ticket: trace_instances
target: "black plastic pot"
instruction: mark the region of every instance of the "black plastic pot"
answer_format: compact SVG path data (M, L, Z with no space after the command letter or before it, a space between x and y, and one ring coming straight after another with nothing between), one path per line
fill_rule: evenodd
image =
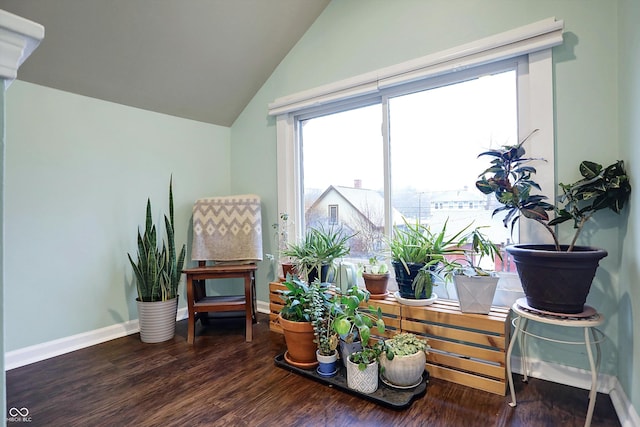
M506 247L507 252L513 257L521 281L528 305L533 308L556 313L571 314L581 313L584 309L584 305L600 260L608 255L607 251L598 248L582 246L576 246L572 252L566 252L567 245L561 246L562 251L556 251L553 245L542 245L520 244Z
M322 282L326 282L328 281L328 277L330 265L328 264L323 264L320 268L320 281ZM318 271L317 267L314 267L309 270L308 275L308 281L309 283L313 283L318 276Z
M419 271L425 264L408 263L409 273L407 271L402 263L397 261L392 261L392 265L394 268L396 281L399 289L400 297L408 299L416 299L415 292L412 285L414 280L418 274ZM426 299L431 297L432 291L432 286L425 286L425 288L418 298L421 299Z

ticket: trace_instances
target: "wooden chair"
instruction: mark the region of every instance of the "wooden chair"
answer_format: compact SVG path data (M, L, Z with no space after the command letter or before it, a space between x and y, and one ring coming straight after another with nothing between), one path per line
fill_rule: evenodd
M251 342L253 325L255 317L255 273L257 269L257 263L239 264L222 264L210 266L206 266L204 261L200 261L198 267L182 270L186 275L188 322L187 342L193 345L195 341L195 322L199 317L201 322L205 322L205 316L212 312L234 312L245 311L245 342ZM244 278L244 295L232 296L206 296L205 280L212 279L228 279L231 278Z
M255 195L240 195L238 196L212 197L196 200L193 210L193 231L192 260L198 261L198 267L183 269L186 276L188 319L187 342L193 345L195 341L195 324L198 319L204 324L208 322L209 313L232 312L244 312L245 322L245 341L252 342L252 330L255 317L255 275L257 268L256 262L262 259L262 239L260 198ZM205 280L240 278L244 280L244 294L229 296L209 296L206 291ZM207 261L213 262L207 266Z

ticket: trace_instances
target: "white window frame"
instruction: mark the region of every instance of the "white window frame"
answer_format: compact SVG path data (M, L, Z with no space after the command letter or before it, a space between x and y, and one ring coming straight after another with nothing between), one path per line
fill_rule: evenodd
M301 117L310 117L323 110L340 111L363 105L366 99L386 102L388 92L411 85L415 82L426 82L439 76L519 57L526 59L518 62L518 119L519 139L525 138L533 129L539 130L526 146L527 151L532 157L543 158L547 161L538 165L536 178L547 197L555 199L555 179L552 47L562 44L563 21L551 18L444 51L313 89L277 99L269 105L269 114L277 116L276 120L278 172L278 212L286 212L298 219L296 228L289 237L292 241L302 234L303 210L301 160L297 124ZM520 241L549 241L529 221L520 221ZM383 137L388 141L388 121L383 116ZM389 192L385 191L385 204L388 212L391 206ZM389 174L388 166L385 162L385 177ZM389 230L388 222L385 228Z

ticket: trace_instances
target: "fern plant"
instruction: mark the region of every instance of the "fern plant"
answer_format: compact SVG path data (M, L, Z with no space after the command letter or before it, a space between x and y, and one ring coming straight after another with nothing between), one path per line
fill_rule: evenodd
M152 220L150 199L147 200L145 227L143 235L138 229L137 245L138 249L138 260L136 264L130 254L128 255L136 280L138 300L146 302L165 301L176 297L181 274L184 265L186 245L182 246L179 255L176 255L172 182L171 178L169 188L169 206L170 212L169 217L164 216L167 240L162 242L161 248L157 239L157 230Z

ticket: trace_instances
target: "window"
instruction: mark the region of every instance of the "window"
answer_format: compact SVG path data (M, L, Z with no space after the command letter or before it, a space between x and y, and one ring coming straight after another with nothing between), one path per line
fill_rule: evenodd
M338 223L338 205L329 205L329 210L328 214L329 222L330 225L337 225Z
M478 154L490 148L517 142L517 60L490 67L479 67L461 74L455 74L394 91L373 104L330 113L326 111L300 117L298 143L301 151L305 227L338 226L355 236L351 241L351 256L355 262L375 256L384 239L386 222L402 227L404 222L427 224L437 232L447 223L448 230L456 232L468 225L487 226L486 233L497 243L506 243L511 236L499 218L492 218L491 213L498 203L486 203L475 211L469 198L490 201L474 187L478 174L489 165L482 159L477 159ZM447 200L448 209L442 213L430 210L432 201ZM380 133L383 117L388 117L387 136ZM385 199L391 199L391 209L385 209ZM343 214L338 222L338 207Z
M474 188L475 178L487 165L476 159L477 154L491 146L515 143L534 128L540 129L535 143L526 148L530 154L547 159L547 163L538 168L538 177L550 181L540 183L545 188L553 188L553 132L551 46L562 43L562 21L545 20L486 40L421 59L425 65L417 67L414 61L278 100L270 105L270 114L277 115L278 156L284 167L278 169L278 209L294 215L300 236L305 225L334 224L358 232L359 238L352 250L355 255L367 256L402 218L434 224L451 215L458 215L456 229L475 219L474 212L482 211L489 222L493 206ZM521 241L531 240L532 233L525 224L520 231ZM507 233L500 220L491 230ZM503 241L510 237L506 234L494 240ZM329 205L337 207L334 216ZM515 38L521 44L513 48Z

